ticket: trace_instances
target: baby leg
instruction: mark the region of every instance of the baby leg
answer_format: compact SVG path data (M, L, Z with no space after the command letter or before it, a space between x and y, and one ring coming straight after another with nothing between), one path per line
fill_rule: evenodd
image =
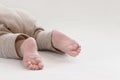
M16 47L18 52L19 52L20 55L23 55L23 62L26 67L33 70L38 70L43 68L43 64L42 64L40 56L37 50L36 40L35 42L34 38L30 37L25 40L21 39L23 40L18 40L16 43Z
M80 45L76 42L64 34L58 31L54 31L50 32L40 31L42 32L38 33L36 40L38 45L38 48L41 50L49 50L61 53L63 52L64 53L70 54L68 55L75 57L73 56L77 56L80 52Z
M4 58L8 58L17 59L23 58L23 62L27 68L28 67L30 69L34 69L34 70L38 69L42 69L43 68L43 64L41 62L40 55L38 54L35 40L32 38L28 38L28 36L23 34L16 34L10 33L6 33L1 35L0 36L0 57Z

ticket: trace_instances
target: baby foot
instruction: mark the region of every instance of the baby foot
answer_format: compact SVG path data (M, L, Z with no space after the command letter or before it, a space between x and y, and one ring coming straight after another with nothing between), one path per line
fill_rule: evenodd
M34 70L38 70L43 68L43 64L42 64L40 56L37 50L37 46L35 41L34 38L31 37L27 39L22 43L21 47L21 51L23 55L23 62L25 66L29 69Z
M53 31L52 36L52 42L54 47L70 55L71 56L75 57L76 56L79 54L81 49L80 50L80 45L73 40L68 37L62 33L57 31Z

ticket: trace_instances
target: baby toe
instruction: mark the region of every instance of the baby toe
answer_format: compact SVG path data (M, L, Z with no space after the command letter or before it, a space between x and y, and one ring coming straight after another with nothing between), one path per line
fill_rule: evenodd
M28 67L28 69L32 69L31 70L33 69L33 65L31 63Z
M80 53L81 50L79 49L78 48L77 53Z
M33 70L38 70L38 65L33 65Z
M35 70L39 70L39 66L37 64L35 67Z
M35 60L38 64L39 62L40 64L41 60L40 58L36 58Z
M77 52L76 51L72 51L71 53L71 57L72 55L73 57L77 56Z
M38 66L39 69L43 69L44 65L41 63L39 63Z

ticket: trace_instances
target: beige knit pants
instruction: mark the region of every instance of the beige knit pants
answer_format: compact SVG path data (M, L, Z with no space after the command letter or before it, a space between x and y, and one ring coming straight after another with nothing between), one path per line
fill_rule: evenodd
M28 39L26 38L31 37L35 38L35 39L37 43L39 51L40 50L49 50L57 52L62 52L56 49L52 46L51 38L52 34L52 30L51 32L48 32L44 31L44 29L37 25L36 26L36 21L32 18L34 17L29 16L26 12L16 9L13 10L13 9L5 7L0 5L0 57L5 58L17 58L15 59L22 57L22 54L19 55L21 56L18 56L16 51L15 42L20 39L21 36L25 38L23 39Z

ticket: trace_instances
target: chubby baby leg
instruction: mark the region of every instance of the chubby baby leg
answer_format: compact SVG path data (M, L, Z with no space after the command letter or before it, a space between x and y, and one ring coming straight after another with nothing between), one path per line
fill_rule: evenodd
M16 49L19 49L20 54L24 55L23 56L23 62L25 66L29 69L34 70L39 70L43 68L43 64L42 64L40 56L37 50L36 40L35 42L34 38L30 37L30 38L25 39L27 40L20 40L16 42L17 47L20 47Z

